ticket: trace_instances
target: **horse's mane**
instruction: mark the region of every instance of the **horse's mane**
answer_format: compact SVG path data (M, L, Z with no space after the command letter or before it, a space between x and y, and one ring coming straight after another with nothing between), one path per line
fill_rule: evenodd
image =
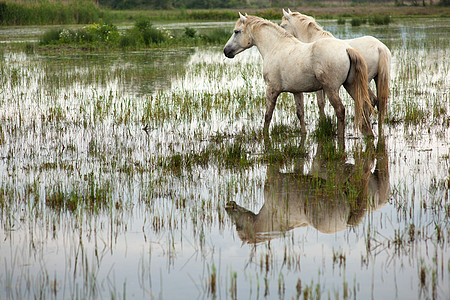
M291 34L287 33L284 29L268 20L256 16L252 16L248 15L246 16L248 24L247 22L247 26L252 26L253 30L257 30L263 26L267 26L274 29L276 33L283 37L293 37Z
M316 23L315 19L309 16L304 15L298 12L292 12L291 15L296 18L296 20L300 21L299 23L302 28L310 34L318 34L323 37L334 37L330 32L323 29L320 25Z

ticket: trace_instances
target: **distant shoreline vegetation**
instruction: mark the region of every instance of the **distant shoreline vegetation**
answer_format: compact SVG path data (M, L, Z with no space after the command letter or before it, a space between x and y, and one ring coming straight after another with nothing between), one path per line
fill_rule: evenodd
M230 31L223 29L216 29L203 33L199 33L193 28L189 27L185 27L183 32L176 35L172 32L162 29L155 28L148 18L142 17L138 19L133 27L122 32L121 33L115 25L107 24L98 24L88 25L78 29L57 28L51 29L45 32L40 39L39 45L43 46L56 47L67 46L83 50L111 48L130 49L136 49L160 47L190 46L211 45L216 45L223 44L229 39Z
M46 31L41 37L39 43L42 46L69 46L82 49L98 49L107 48L136 49L160 47L189 46L212 45L222 45L229 39L231 30L226 30L223 28L218 28L208 31L197 32L197 30L191 27L185 27L183 32L179 30L176 32L154 27L149 18L142 16L138 18L133 27L120 32L116 26L111 24L97 24L87 25L77 29L59 28L53 28ZM352 26L360 26L361 24L369 22L370 25L388 25L390 22L390 16L381 17L366 18L353 18L351 21ZM339 18L338 23L343 22ZM358 24L354 24L357 20Z
M106 17L107 10L102 9L91 0L63 1L56 2L44 1L2 1L0 0L0 25L45 25L68 24L88 24L98 22Z
M267 1L243 1L239 0L227 1L210 1L206 4L207 8L201 9L201 5L194 0L189 1L175 0L165 10L161 9L168 5L169 1L117 0L62 0L58 1L42 0L0 0L0 25L40 25L73 24L113 23L131 23L143 14L153 21L210 21L214 20L218 21L235 20L239 10L268 19L281 19L281 7L289 6L293 11L298 10L318 18L364 17L368 18L373 15L382 15L387 14L392 17L411 16L417 16L450 17L449 0L412 0L408 2L401 0L395 0L395 2L373 2L369 3L358 0L344 2L340 5L336 5L335 2L317 1L301 3L297 2L278 4ZM118 10L126 7L127 10Z

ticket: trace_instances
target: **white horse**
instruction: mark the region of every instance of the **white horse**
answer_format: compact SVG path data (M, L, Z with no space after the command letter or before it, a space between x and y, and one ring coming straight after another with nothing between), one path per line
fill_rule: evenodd
M306 132L304 113L303 92L311 92L323 89L327 95L336 113L338 121L338 135L341 145L344 145L345 119L345 109L339 97L339 89L342 84L355 101L355 127L361 129L361 124L363 134L373 136L369 120L370 115L364 115L363 103L370 103L368 92L367 67L364 59L358 51L352 48L346 43L336 39L322 40L312 43L303 43L274 23L255 16L244 16L239 13L240 17L235 26L234 32L224 47L225 57L232 58L239 53L255 45L258 49L263 59L263 74L266 85L266 95L267 99L265 117L264 130L267 134L278 95L282 92L292 92L295 98L297 115L300 120L302 133Z
M390 50L379 40L371 36L364 36L362 37L345 40L350 46L360 51L367 64L368 72L368 78L369 82L374 78L377 90L377 97L369 87L369 95L373 106L378 108L378 112L379 134L382 135L382 126L386 112L389 92L390 67L391 55ZM335 38L330 32L323 30L323 28L317 24L314 18L297 12L286 12L283 8L283 15L282 22L280 26L303 42L308 43L316 41L320 39L329 38ZM317 92L317 100L319 105L320 113L324 116L324 97L323 93Z

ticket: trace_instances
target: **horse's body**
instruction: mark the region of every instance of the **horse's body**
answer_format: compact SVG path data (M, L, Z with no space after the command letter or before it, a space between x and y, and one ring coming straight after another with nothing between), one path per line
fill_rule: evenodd
M282 92L293 92L296 103L297 115L300 120L302 132L306 132L304 116L303 92L310 92L323 89L335 110L338 120L338 136L343 143L345 127L345 109L339 97L339 89L342 84L355 101L355 126L363 129L364 134L373 135L367 116L363 119L363 107L365 102L370 103L368 92L367 68L364 60L357 50L352 48L344 42L334 39L322 40L312 43L304 43L287 33L275 24L261 18L253 16L241 16L236 23L233 34L223 49L225 56L232 58L237 54L255 45L258 49L263 59L263 74L266 85L267 104L266 108L264 128L267 133L278 95Z
M386 111L389 92L389 79L391 55L390 50L379 40L371 36L364 36L358 38L343 40L361 53L365 60L367 65L368 75L368 81L375 80L377 91L377 96L369 89L369 94L372 105L378 107L379 133L382 134L382 126ZM326 39L335 38L331 33L325 30L315 22L314 18L297 12L286 12L283 8L283 20L280 26L293 35L301 41L307 43L314 42L321 39ZM324 97L323 93L317 92L317 98L321 114L324 114Z

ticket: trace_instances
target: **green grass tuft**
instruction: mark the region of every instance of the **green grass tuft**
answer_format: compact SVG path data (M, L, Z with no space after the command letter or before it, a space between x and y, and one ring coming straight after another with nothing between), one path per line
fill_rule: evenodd
M367 19L363 17L353 17L351 20L351 25L354 26L360 26L367 23Z
M345 25L346 21L346 19L342 17L339 17L337 21L337 24L340 25Z
M327 116L324 118L319 118L319 122L318 125L313 134L317 139L327 139L331 137L335 137L337 134L337 124L331 117Z
M374 15L369 17L369 24L372 25L388 25L390 22L391 24L391 17L388 15Z

